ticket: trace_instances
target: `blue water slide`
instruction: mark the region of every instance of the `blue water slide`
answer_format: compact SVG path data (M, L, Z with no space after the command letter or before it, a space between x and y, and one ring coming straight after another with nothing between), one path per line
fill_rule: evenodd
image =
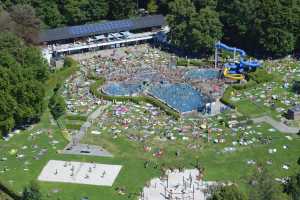
M245 66L251 68L256 68L261 66L261 63L256 60L252 61L247 61L241 60L240 63L241 66Z
M216 43L215 47L218 49L223 49L231 52L235 52L239 53L241 57L245 57L246 56L246 52L244 50L233 47L230 47L223 43L221 43L220 41Z

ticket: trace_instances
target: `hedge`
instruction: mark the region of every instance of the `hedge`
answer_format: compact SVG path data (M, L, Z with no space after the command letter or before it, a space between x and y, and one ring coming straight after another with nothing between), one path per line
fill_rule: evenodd
M162 102L152 97L148 96L111 96L107 95L97 89L105 83L105 78L103 77L89 77L91 78L95 80L96 80L94 84L92 84L90 88L90 92L96 97L111 101L130 101L135 103L138 104L142 101L149 103L160 108L165 111L168 115L172 116L176 119L178 119L180 118L180 114L176 111L171 108Z
M65 128L70 129L76 130L80 130L80 129L82 125L80 124L65 124Z
M74 67L72 66L77 66L78 65L77 60L76 62L73 58L69 57L65 57L64 60L64 62L63 67L65 68Z
M235 90L232 86L229 86L225 91L221 99L220 100L222 103L232 108L233 108L237 107L233 104L235 103L232 103L230 99L231 97L231 93L236 91Z
M68 120L84 121L86 121L87 120L87 116L81 115L67 115L64 117Z
M249 80L247 83L243 84L238 84L232 85L232 88L236 90L242 90L254 87L258 84L253 80Z
M257 69L253 72L249 72L247 75L248 79L251 80L252 80L259 84L262 83L263 83L276 80L278 78L276 77L272 74L268 73L264 68L259 68Z
M255 71L256 72L251 72L247 74L247 78L250 80L247 83L243 84L235 84L228 87L224 93L222 98L219 100L223 103L231 107L231 108L235 108L235 106L233 102L232 103L230 99L231 97L231 93L236 91L238 90L242 90L252 88L256 86L261 83L267 82L276 78L265 70L266 69L260 68Z
M187 65L192 66L199 66L204 65L203 61L199 60L192 59L186 60L188 59L177 59L176 62L177 65L180 66L189 66Z

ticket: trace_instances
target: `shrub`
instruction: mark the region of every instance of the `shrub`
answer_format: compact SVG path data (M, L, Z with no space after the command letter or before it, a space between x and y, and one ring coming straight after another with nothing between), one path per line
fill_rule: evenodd
M73 67L71 66L76 66L78 64L77 61L76 62L73 58L69 57L65 57L64 59L64 63L63 67L66 68Z
M67 115L65 118L68 120L72 120L85 121L87 120L87 116L79 115Z
M276 77L275 77L271 74L267 72L264 68L257 68L259 69L255 69L257 70L253 72L249 72L247 75L249 79L254 81L259 84L262 83L268 82L276 79Z
M52 115L53 115L54 119L57 119L65 113L66 109L66 105L64 100L63 97L57 94L54 95L50 98L48 106Z
M194 66L199 66L204 65L203 61L194 59L189 59L189 60L181 58L179 58L178 60L177 58L176 64L179 66L189 66L187 65Z
M224 93L222 98L219 100L224 104L225 104L230 107L233 108L235 108L235 105L230 101L231 95L231 93L235 91L235 89L231 86L227 88Z
M70 129L76 130L80 130L81 126L81 124L67 124L66 123L65 128Z
M234 88L232 89L238 90L242 90L254 87L258 84L253 80L249 80L247 83L243 84L236 84L232 86Z
M293 92L298 93L296 94L300 94L300 81L299 80L295 80L297 81L294 81L292 88Z

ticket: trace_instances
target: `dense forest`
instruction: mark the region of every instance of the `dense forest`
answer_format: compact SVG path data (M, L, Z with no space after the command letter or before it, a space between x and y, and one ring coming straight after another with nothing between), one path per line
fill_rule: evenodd
M38 120L44 109L43 99L45 95L44 82L47 78L48 74L48 66L42 57L38 48L27 46L23 41L13 34L6 32L1 32L0 35L0 133L7 134L13 127L18 126L20 127Z
M121 19L129 17L134 17L141 14L143 9L152 14L163 14L167 17L171 30L169 38L173 44L192 53L207 54L211 53L213 45L216 41L221 39L230 44L244 48L257 56L269 56L276 57L285 56L294 52L300 49L300 0L121 0L123 1L115 0L0 0L3 8L10 12L16 12L15 5L20 4L24 4L32 6L36 14L42 22L42 27L57 27L65 25L73 25L86 23L90 23L95 21Z

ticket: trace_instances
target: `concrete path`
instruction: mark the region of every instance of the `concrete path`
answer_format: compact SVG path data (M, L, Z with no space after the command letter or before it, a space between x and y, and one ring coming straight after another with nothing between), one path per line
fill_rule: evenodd
M92 125L92 121L95 120L109 104L108 105L102 106L101 106L88 116L87 120L81 127L78 133L72 137L72 141L66 146L62 152L64 154L84 155L96 156L107 157L112 157L113 155L101 147L99 146L93 145L81 144L80 141L82 138L86 133L91 126Z
M263 117L254 118L251 120L255 123L260 123L264 122L269 124L274 128L283 133L296 134L298 133L300 129L295 127L290 127L283 123L275 120L272 118L268 116L261 116Z

